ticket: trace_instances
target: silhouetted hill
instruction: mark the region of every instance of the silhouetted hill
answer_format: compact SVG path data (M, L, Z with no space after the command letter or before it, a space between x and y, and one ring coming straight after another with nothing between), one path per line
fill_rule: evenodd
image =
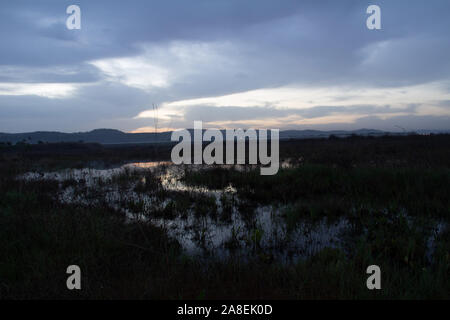
M0 142L9 142L13 144L20 142L35 144L40 143L75 142L83 142L92 143L111 144L134 143L149 143L166 142L170 140L170 132L160 133L125 133L121 131L112 129L98 129L87 132L68 133L54 132L44 132L16 133L14 134L0 133Z
M0 133L0 143L8 143L15 144L21 142L32 144L45 143L72 142L100 143L101 144L160 143L165 143L170 142L171 132L155 133L126 133L119 130L111 129L97 129L87 132L66 133L58 132L49 132L43 131L24 133ZM388 132L371 129L361 129L352 131L336 130L330 131L308 130L292 130L280 131L280 140L293 139L318 138L327 138L331 136L346 137L353 135L370 136L378 136L388 134ZM419 130L418 133L422 134L439 133L445 133L431 130ZM394 133L397 134L407 134L405 133ZM190 128L191 135L193 130Z

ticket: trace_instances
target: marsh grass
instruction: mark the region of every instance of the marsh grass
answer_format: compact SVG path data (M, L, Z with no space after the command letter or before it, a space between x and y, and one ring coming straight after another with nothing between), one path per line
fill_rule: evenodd
M82 153L58 145L58 152L48 146L20 148L5 147L0 154L0 297L4 299L36 299L57 298L80 299L232 299L248 298L301 299L448 299L450 292L450 234L448 225L450 214L450 158L449 137L386 137L378 139L355 138L281 143L282 157L295 159L293 167L282 169L277 176L262 177L257 169L215 168L208 170L186 170L183 182L188 185L220 190L231 185L237 190L236 194L222 193L216 198L198 192L165 190L157 173L125 171L112 179L99 179L91 188L74 179L25 181L15 177L31 168L63 168L77 166L96 159L107 162L107 157L112 156L112 162L150 155L153 150L123 149L122 157L108 149L94 148L84 155L85 147L77 146ZM256 210L263 205L272 206L274 214L284 220L289 231L294 232L299 225L313 226L326 218L331 224L344 218L350 226L344 235L345 247L325 247L307 258L287 264L281 263L261 245L262 237L267 236L255 218ZM138 195L132 202L122 197L123 206L136 213L144 212L150 217L166 220L195 216L198 224L195 228L197 242L207 247L209 222L232 224L235 213L241 215L246 223L242 228L234 228L224 246L238 252L243 242L254 253L243 260L236 254L222 260L196 258L185 253L178 242L168 235L168 227L164 224L158 227L144 219L131 220L107 203L103 188L117 188L123 191L131 189ZM80 265L82 272L82 290L73 292L66 289L66 267L71 264ZM55 202L55 195L65 188L74 188L82 195L88 195L92 201L86 204ZM372 264L380 265L382 272L382 291L369 291L366 287L366 267ZM150 195L156 203L149 207L141 200ZM437 221L446 226L438 233L433 229ZM277 243L281 250L286 238ZM434 239L430 251L430 238Z
M241 199L245 199L241 209L251 211L251 203L264 204L292 204L301 199L301 204L292 210L301 211L312 218L325 216L329 217L345 215L355 204L362 203L377 206L395 205L406 209L413 216L422 215L430 217L449 218L450 212L450 168L376 168L370 167L342 168L311 164L304 164L297 168L281 169L276 176L261 176L258 169L243 173L230 169L218 169L187 172L184 179L185 183L192 185L200 185L210 188L222 188L231 184L236 188Z

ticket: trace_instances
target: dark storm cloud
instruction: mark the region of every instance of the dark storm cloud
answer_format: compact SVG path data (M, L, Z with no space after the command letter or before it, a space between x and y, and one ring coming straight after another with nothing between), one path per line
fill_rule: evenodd
M358 0L330 1L219 0L119 1L75 1L82 9L82 30L69 30L65 29L66 9L74 1L19 1L1 1L0 8L0 83L69 83L87 86L77 87L74 94L55 99L32 96L0 96L0 131L26 131L30 128L43 129L75 130L104 123L121 129L130 130L143 124L145 120L133 119L138 113L147 109L152 102L160 103L193 98L222 95L256 89L293 85L305 87L347 86L365 88L387 88L450 80L449 2L445 0L424 1L364 1ZM345 94L350 102L348 107L334 106L318 106L313 108L283 110L271 108L251 107L246 109L235 107L209 109L205 106L187 109L184 121L197 120L207 112L211 119L237 121L286 116L294 114L311 119L332 114L392 114L403 108L399 106L351 105L351 90ZM165 86L146 89L123 85L123 74L112 79L90 62L112 58L130 58L144 56L149 62L163 67L178 76ZM188 60L177 62L181 55L171 49L174 43L180 43L189 48L198 44L211 44L214 53L225 58L217 60L190 60L203 52L188 51ZM369 31L365 26L367 5L375 3L382 8L382 31ZM415 118L410 118L417 127L430 126L434 123L422 117L423 125ZM378 118L366 118L374 123L361 123L368 127L379 125ZM163 53L146 55L148 50ZM406 112L414 114L415 106Z
M75 63L93 59L127 55L140 52L135 45L141 42L151 42L156 43L177 40L214 40L226 35L231 36L246 26L291 14L296 7L295 1L285 1L282 6L278 2L264 0L243 2L235 0L229 1L210 1L206 0L186 1L149 1L145 0L123 1L76 1L82 10L82 30L75 32L69 32L65 29L66 9L74 1L18 1L1 2L0 27L3 42L0 60L2 64L50 65L64 63Z
M71 65L55 67L54 68L42 67L32 68L34 67L0 66L0 82L11 83L84 83L95 82L101 79L99 72L94 66L86 64L80 64L75 66Z
M255 1L212 1L206 0L184 1L134 1L126 2L120 1L77 1L82 9L82 30L69 32L65 27L65 9L72 1L14 1L2 2L0 25L2 44L0 55L0 64L17 65L61 65L76 64L95 59L139 54L140 49L136 44L145 43L155 44L179 40L192 41L233 41L244 49L237 55L248 68L249 77L257 77L255 70L264 67L269 71L263 77L268 85L295 80L324 81L349 80L357 74L369 81L373 78L383 80L390 76L398 80L405 76L411 81L421 81L426 74L437 77L448 71L450 48L447 31L450 26L445 12L450 8L448 1L435 1L431 3L423 1L377 1L383 9L383 31L376 33L365 29L365 10L369 1L283 1L282 5L276 1L261 0ZM361 69L354 68L370 54L379 54L380 58ZM379 41L386 41L383 48L376 47ZM359 52L369 44L374 44L365 52Z

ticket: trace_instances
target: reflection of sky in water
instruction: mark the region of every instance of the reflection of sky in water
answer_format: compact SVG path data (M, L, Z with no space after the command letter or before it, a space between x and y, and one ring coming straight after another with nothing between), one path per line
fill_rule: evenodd
M205 187L189 186L181 182L185 170L200 170L210 168L206 165L175 166L169 162L141 162L137 163L129 163L117 168L107 169L94 169L90 168L61 170L56 172L29 172L18 178L29 180L55 180L63 183L69 181L74 182L62 189L56 196L59 202L87 205L106 203L114 209L122 211L131 219L145 219L165 229L169 235L177 239L188 255L207 256L212 253L217 258L224 258L230 255L244 257L256 251L269 258L284 262L291 261L310 256L327 247L343 248L342 234L349 229L349 222L344 218L331 223L325 218L313 224L305 221L297 226L295 230L288 232L284 218L282 217L283 207L265 206L257 207L250 225L238 212L236 205L239 201L237 190L231 185L221 190L211 190ZM170 219L155 218L145 214L156 207L163 209L171 201L170 197L160 202L150 194L137 193L134 189L138 182L145 181L145 174L148 170L159 178L164 189L177 192L186 192L215 197L219 215L222 209L221 195L227 195L235 198L235 204L232 208L231 221L226 223L210 216L196 217L193 212ZM112 183L114 178L125 173L127 174L128 183L122 186ZM126 203L140 203L143 212L136 213L128 210ZM435 237L444 229L439 223L437 231L427 242L431 253ZM222 167L240 170L247 170L242 166L225 165ZM230 249L228 245L232 239L238 249ZM292 167L289 161L285 161L284 167ZM260 235L255 242L255 231Z
M141 168L146 169L151 168L155 168L159 166L165 166L172 165L172 163L168 161L163 161L159 162L157 161L154 161L150 162L142 162L130 163L123 165L123 167L134 168Z

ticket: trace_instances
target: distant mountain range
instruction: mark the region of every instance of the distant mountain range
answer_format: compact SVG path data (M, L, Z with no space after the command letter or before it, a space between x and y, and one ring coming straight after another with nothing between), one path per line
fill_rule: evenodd
M71 142L79 142L109 144L128 144L151 143L165 143L170 142L172 132L152 133L127 133L113 129L98 129L88 132L67 133L57 132L47 132L43 131L26 133L0 133L0 143L9 143L14 144L22 142L31 144L46 143ZM378 136L388 134L394 134L399 135L407 133L391 133L383 131L370 129L362 129L351 131L338 130L330 131L306 130L292 130L280 131L280 140L293 139L320 138L326 138L332 135L339 137L345 137L353 135L368 136ZM450 130L446 131L428 130L419 130L415 132L419 134L442 133L450 133Z

